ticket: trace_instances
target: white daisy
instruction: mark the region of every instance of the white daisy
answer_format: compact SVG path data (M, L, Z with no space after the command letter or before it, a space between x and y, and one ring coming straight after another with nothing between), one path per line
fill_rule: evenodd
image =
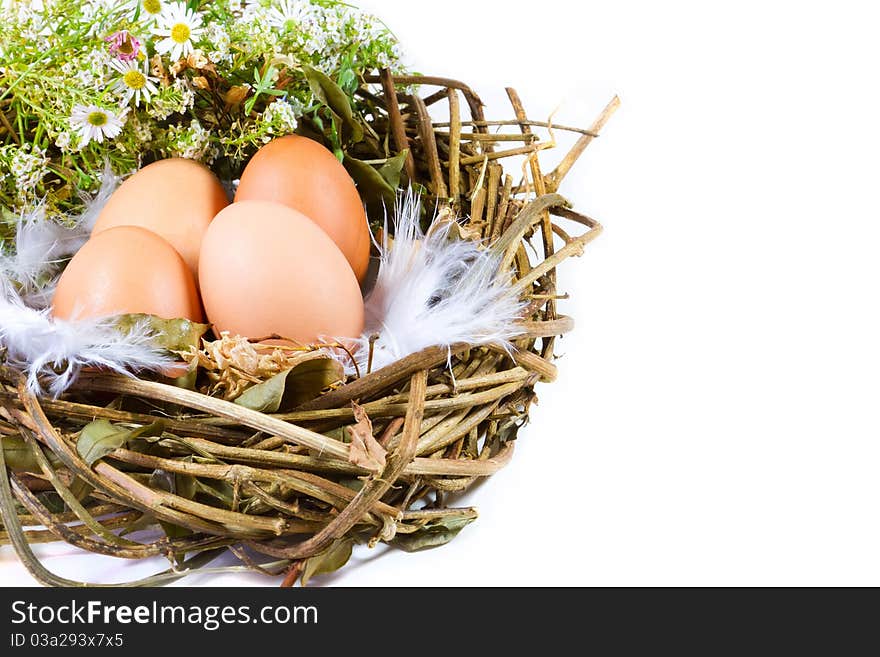
M280 0L273 3L267 15L267 20L270 25L286 32L292 32L301 22L312 5L302 0Z
M110 111L95 105L76 105L72 111L70 119L71 126L74 132L79 135L79 147L83 148L92 140L102 143L105 138L112 139L119 135L124 125L125 112L118 116Z
M156 45L156 51L161 54L169 53L172 60L176 61L190 54L194 49L193 42L205 30L202 26L202 16L187 8L184 2L170 4L163 10L158 20L158 26L152 29L153 34L163 38Z
M126 104L131 102L133 97L136 106L140 105L141 97L147 104L152 94L157 92L156 82L158 82L158 78L149 75L149 61L144 57L142 64L135 60L128 61L116 60L111 60L111 66L121 74L114 83L112 89L124 97Z
M169 3L165 0L132 0L133 11L137 12L139 8L139 20L144 23L149 23L154 22L158 19L162 12Z

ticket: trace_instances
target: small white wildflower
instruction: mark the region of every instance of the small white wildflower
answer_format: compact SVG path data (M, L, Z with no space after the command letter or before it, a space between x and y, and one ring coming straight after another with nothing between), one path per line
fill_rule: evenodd
M296 106L286 100L278 99L268 105L262 115L261 120L266 126L267 131L274 135L284 135L293 133L296 129L298 124L298 117L302 115L302 108Z
M170 127L166 135L169 148L168 155L211 163L217 154L216 149L211 146L211 132L207 130L194 118L187 127L181 126Z
M103 88L108 84L111 70L110 65L113 58L105 47L101 47L85 52L74 62L76 71L73 77L81 87L90 88Z
M224 62L231 61L232 57L230 54L231 38L225 26L219 23L211 23L207 28L205 34L205 40L211 45L212 49L207 53L207 57L211 62L216 64Z
M324 29L329 32L339 32L343 25L343 21L345 16L342 10L332 13L328 12L325 17Z
M27 194L32 191L48 172L49 160L44 149L25 143L22 147L12 149L10 164L10 171L14 178L14 182L17 194L22 199L26 198Z
M70 133L66 131L62 132L56 137L55 142L56 147L57 147L63 151L68 151L70 146Z
M150 122L141 118L136 112L130 119L129 124L138 143L143 144L147 144L152 141L153 136Z
M154 46L159 54L169 54L172 60L178 60L193 52L194 48L193 42L204 32L202 17L188 8L184 2L177 2L164 9L158 20L158 27L152 29L152 34L163 38Z
M142 97L145 103L149 103L151 96L157 92L156 84L159 79L149 74L149 61L145 58L141 64L136 60L124 61L118 59L111 61L111 66L121 74L111 89L123 97L126 104L133 99L138 107Z
M267 3L262 0L244 0L244 2L232 2L231 10L235 11L235 5L246 15L251 15L255 13L260 12L266 7Z
M194 106L195 100L195 93L189 81L184 78L177 78L172 86L180 92L180 105L177 107L176 112L183 113Z
M119 135L122 130L124 123L125 111L119 116L110 111L95 105L76 105L73 109L70 120L72 129L79 135L79 147L83 148L93 140L102 143L105 138L113 139Z

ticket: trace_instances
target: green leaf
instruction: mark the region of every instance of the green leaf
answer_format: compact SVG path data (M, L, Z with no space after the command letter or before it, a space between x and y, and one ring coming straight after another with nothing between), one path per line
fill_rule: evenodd
M106 419L100 419L90 423L83 428L76 443L77 451L81 458L90 466L117 448L121 447L125 442L129 432L121 431Z
M27 472L40 473L41 469L32 450L22 437L18 435L8 435L2 437L2 448L4 453L4 457L9 468L16 472Z
M445 518L429 523L414 533L408 534L399 534L391 541L394 545L407 552L414 552L441 546L453 540L461 531L465 527L476 519L476 513L471 516Z
M152 437L161 436L164 432L166 424L163 420L159 419L149 425L145 425L133 430L129 430L127 441L142 437Z
M209 481L205 482L199 479L195 479L195 495L201 494L219 502L223 508L231 509L233 504L234 490L232 485L223 481Z
M160 420L133 430L114 425L105 419L100 419L90 423L83 428L77 440L76 446L78 454L90 467L96 462L114 450L123 446L129 441L142 436L159 436L164 430L164 422Z
M384 165L379 169L379 173L382 177L393 189L397 190L400 186L401 175L410 149L405 149L397 155L388 159Z
M301 585L305 588L311 578L317 575L333 572L343 567L349 560L351 556L354 542L352 539L340 539L334 543L325 551L306 560L301 579Z
M284 371L267 380L248 389L234 401L237 404L256 411L274 413L283 408L292 408L315 398L327 387L342 380L344 376L344 369L339 362L314 352L315 355L308 354L309 358L290 369Z
M115 327L122 332L129 332L137 326L146 323L155 335L154 342L158 347L173 352L184 352L189 351L190 347L198 347L202 336L208 331L209 325L197 323L185 318L171 319L164 319L153 315L141 314L128 314L117 317Z
M358 191L362 199L369 204L384 202L387 207L393 207L396 202L396 189L373 166L349 156L344 157L343 164L357 185Z
M342 120L351 133L351 141L357 143L363 140L364 131L359 119L353 113L349 97L341 87L324 73L310 66L305 66L304 71L308 84L315 96Z
M349 95L352 95L357 89L358 83L357 76L352 68L347 66L341 69L338 76L338 84L343 91Z

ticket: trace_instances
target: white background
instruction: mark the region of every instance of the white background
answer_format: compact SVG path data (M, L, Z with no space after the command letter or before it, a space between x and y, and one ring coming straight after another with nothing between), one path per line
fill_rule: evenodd
M344 572L315 582L331 585L879 585L878 456L880 221L878 194L880 118L878 21L871 3L749 2L509 2L372 0L361 4L381 15L401 38L414 70L466 80L487 100L489 117L512 117L502 87L516 86L533 118L545 118L562 103L556 121L587 126L615 92L623 106L561 190L584 212L601 220L608 231L580 259L560 271L561 284L573 297L561 309L577 319L578 330L559 344L561 380L538 389L541 400L519 442L513 464L461 501L479 506L481 518L447 547L416 555L362 548ZM61 574L120 580L156 570L161 564L122 566L62 547L46 563ZM0 582L25 584L31 581L8 547L0 548ZM185 580L198 585L277 583L250 575Z

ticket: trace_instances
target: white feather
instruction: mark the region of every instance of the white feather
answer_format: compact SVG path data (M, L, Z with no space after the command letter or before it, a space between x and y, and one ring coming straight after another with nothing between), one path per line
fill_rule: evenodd
M56 397L69 387L83 367L96 367L126 374L144 370L158 370L173 364L173 359L153 345L153 335L148 325L136 325L128 332L122 332L115 328L111 319L95 319L71 321L62 321L49 316L48 310L38 310L27 306L8 280L0 277L0 344L6 351L6 361L27 374L29 388L37 394L43 391L41 380L47 384L48 392Z
M70 217L69 226L47 218L43 203L22 212L17 226L14 254L0 256L0 344L5 350L7 362L26 373L30 390L41 393L44 382L52 395L58 396L71 385L83 367L96 367L127 374L143 370L159 370L172 364L174 360L154 345L152 332L148 324L136 325L127 332L118 331L111 318L64 321L50 317L48 309L57 279L55 275L62 260L75 254L88 239L99 215L110 196L118 188L120 180L107 165L104 171L100 190L93 196L82 196L86 206L80 214Z
M495 343L509 349L509 340L523 333L520 322L525 305L506 280L498 275L500 258L479 242L451 237L452 222L435 222L425 236L420 227L420 202L411 191L399 199L394 218L394 242L389 241L387 226L383 243L379 244L380 262L376 284L365 300L365 330L359 341L356 357L361 372L365 372L369 357L370 336L379 335L373 346L372 371L431 346L451 346L460 342L476 346Z
M88 239L100 212L119 183L119 179L108 166L103 173L101 186L95 197L84 197L85 209L78 215L70 217L70 227L46 217L45 205L41 203L23 212L16 227L15 250L13 254L0 256L0 272L19 285L23 299L31 306L41 308L49 304L55 281L52 277L62 259L74 255Z

